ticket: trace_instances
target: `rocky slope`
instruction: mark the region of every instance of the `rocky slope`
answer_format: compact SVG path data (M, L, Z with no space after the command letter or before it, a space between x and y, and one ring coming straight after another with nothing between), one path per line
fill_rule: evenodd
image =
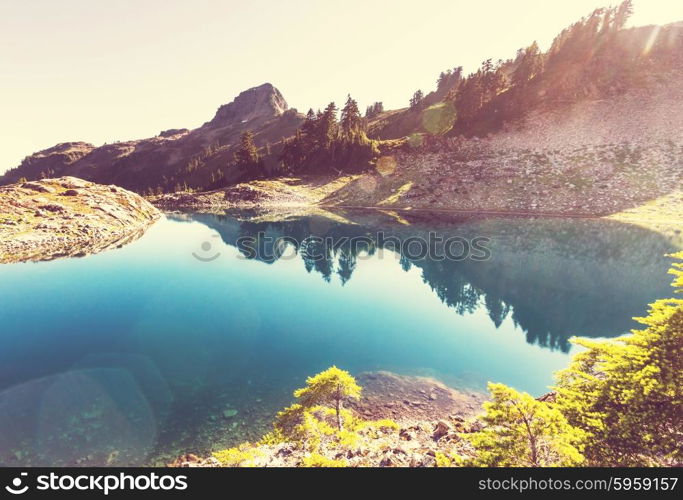
M0 263L47 260L67 256L81 256L117 247L139 237L149 225L160 216L159 211L140 196L113 185L97 185L71 176L52 179L14 184L0 187Z
M305 461L315 455L320 455L327 461L335 461L338 466L361 467L434 467L437 463L437 454L448 456L455 454L465 457L474 455L473 448L459 435L480 429L473 421L467 421L460 417L454 417L437 420L402 421L397 427L370 428L358 432L355 446L344 449L336 448L320 450L314 454L293 443L265 444L256 446L242 445L239 456L227 463L221 463L215 456L201 457L194 454L183 455L167 466L174 467L294 467L310 466ZM329 462L320 466L333 466Z
M430 142L417 140L400 153L380 158L376 171L363 176L322 202L340 205L389 206L404 208L435 208L460 210L581 215L605 215L627 210L683 189L683 86L680 72L673 72L649 85L609 99L583 101L557 109L533 112L524 120L505 130L484 139L449 138Z
M17 167L0 177L0 184L17 182L23 178L29 180L67 175L105 184L115 184L141 193L153 189L161 188L165 191L173 191L176 186L207 186L213 178L221 177L231 182L239 179L243 172L230 168L235 146L244 130L254 130L256 145L261 146L279 141L284 137L292 136L303 119L295 110L290 110L281 94L273 85L267 83L243 92L230 103L220 107L213 119L196 129L169 129L152 138L119 142L98 147L84 142L62 143L29 156Z
M340 206L386 207L406 209L428 209L519 214L569 215L576 216L604 216L631 209L683 189L683 167L680 162L683 152L683 143L615 144L558 149L498 149L489 141L480 141L473 144L456 143L440 151L405 152L382 159L390 167L390 171L377 170L359 177L322 201L323 205Z

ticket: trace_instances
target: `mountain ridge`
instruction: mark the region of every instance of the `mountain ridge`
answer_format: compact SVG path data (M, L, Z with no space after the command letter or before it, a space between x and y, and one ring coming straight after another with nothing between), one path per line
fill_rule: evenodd
M114 184L139 192L157 189L168 191L182 186L210 184L212 176L226 176L229 183L232 178L238 179L241 173L229 167L235 147L242 133L247 130L253 130L255 143L259 146L277 142L292 135L304 118L294 109L290 109L280 91L269 82L243 91L230 102L219 107L211 120L192 130L181 128L164 130L154 137L119 142L98 146L82 141L64 142L37 152L25 158L19 166L8 171L0 179L0 184L8 184L25 179L30 180L68 175L99 183Z

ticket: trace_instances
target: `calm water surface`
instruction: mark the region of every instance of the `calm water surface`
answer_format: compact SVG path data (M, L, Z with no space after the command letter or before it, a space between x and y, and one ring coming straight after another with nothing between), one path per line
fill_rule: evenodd
M333 219L318 216L271 220L237 213L221 216L202 214L171 214L151 228L140 240L123 248L85 258L0 266L0 465L117 465L162 464L189 450L202 453L248 439L255 440L267 429L275 412L291 401L291 390L302 385L304 378L334 364L356 373L377 370L435 377L454 387L481 390L488 381L500 381L539 396L552 382L552 373L567 365L571 335L613 337L637 325L629 318L645 314L648 302L671 295L668 253L677 250L656 233L611 221L497 218L431 218L415 215L398 220L383 214L336 214ZM490 260L418 258L377 243L379 231L400 241L428 235L489 238ZM315 259L307 258L311 236L326 237L338 246L318 248ZM256 238L256 257L237 242L246 236ZM355 249L342 242L361 235L366 243ZM288 237L292 243L272 243L275 237Z

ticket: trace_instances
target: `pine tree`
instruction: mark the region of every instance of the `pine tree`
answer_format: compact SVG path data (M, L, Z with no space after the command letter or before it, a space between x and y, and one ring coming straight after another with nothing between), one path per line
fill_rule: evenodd
M450 70L446 71L448 72L441 72L437 80L437 89L438 91L442 90L445 86L450 76Z
M486 414L481 418L485 425L483 430L463 436L473 445L477 457L468 461L464 465L495 467L532 467L571 466L581 464L583 459L580 449L585 434L580 430L571 426L561 412L546 402L538 401L528 394L519 392L502 384L489 383L489 390L493 400L484 404Z
M423 102L423 100L424 96L422 90L417 90L413 95L410 100L409 104L411 109L421 109Z
M302 143L301 136L301 131L297 130L295 137L284 139L282 150L279 156L279 159L282 165L282 169L285 171L293 172L299 167L303 159L303 156L301 152Z
M317 129L319 136L319 142L325 149L329 149L336 139L338 134L337 109L335 102L330 102L322 114L319 118L319 126Z
M522 50L521 56L518 56L519 61L515 70L512 76L512 81L513 85L522 86L537 75L542 72L543 66L543 57L535 40L530 46Z
M239 147L234 156L235 163L238 167L247 168L260 167L260 160L257 149L254 143L254 138L252 130L247 130L242 134Z
M437 91L442 95L448 90L457 85L462 77L462 66L460 66L443 72L441 72L437 81Z
M311 109L309 109L306 116L303 124L301 128L304 135L308 137L314 137L315 135L316 127L318 122L316 113Z
M313 109L309 109L303 124L300 128L300 136L298 140L302 142L299 146L304 150L309 151L309 152L316 148L319 143L320 137L319 126L320 128L322 122L319 115L314 112Z
M589 435L585 453L591 465L630 466L672 465L683 463L683 333L683 299L669 299L653 302L647 317L636 319L647 328L632 331L632 335L609 341L574 340L586 350L575 355L569 367L558 374L557 403L571 424L586 431ZM683 292L683 264L676 263L671 271L676 277L674 284L678 292ZM675 256L683 259L683 252Z
M349 94L345 105L341 113L341 134L343 138L350 142L352 142L359 136L362 131L362 121L357 103Z
M376 102L371 105L367 106L365 116L368 119L374 118L376 116L380 114L384 111L383 103L381 102Z
M617 31L623 28L630 17L633 13L633 7L632 0L624 0L616 9L614 16L613 29Z
M300 400L302 408L309 408L330 403L334 406L338 429L342 430L342 423L341 414L344 400L350 398L357 399L360 397L361 387L357 385L356 381L348 372L333 366L328 369L312 377L308 377L306 381L307 387L294 391L294 396Z

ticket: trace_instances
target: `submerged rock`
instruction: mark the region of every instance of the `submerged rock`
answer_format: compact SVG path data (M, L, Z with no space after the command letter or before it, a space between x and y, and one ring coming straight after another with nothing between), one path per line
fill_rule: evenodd
M480 412L482 403L487 399L487 394L461 391L448 386L436 379L430 377L408 376L385 371L360 373L356 378L363 389L362 398L358 401L349 401L347 405L365 418L388 418L399 421L404 420L447 420L451 414L459 414L470 417Z

